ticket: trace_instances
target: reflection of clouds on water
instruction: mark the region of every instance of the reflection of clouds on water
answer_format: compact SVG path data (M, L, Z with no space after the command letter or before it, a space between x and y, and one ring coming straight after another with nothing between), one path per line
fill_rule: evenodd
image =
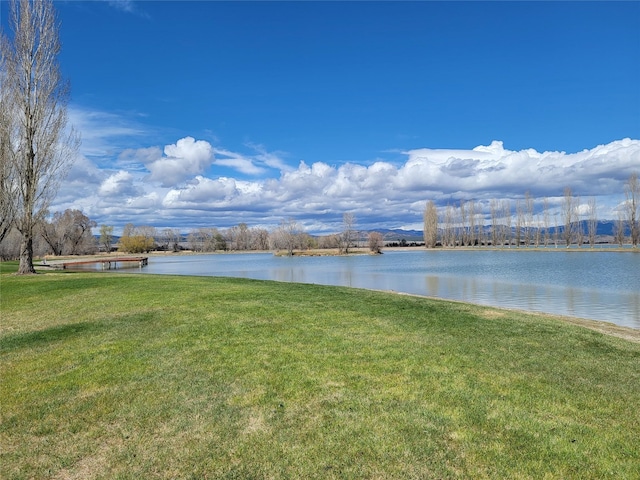
M640 329L640 295L628 292L615 292L581 288L526 284L515 284L483 278L465 278L450 276L427 275L424 279L424 295L428 296L507 308L552 313L611 322Z
M224 254L184 256L151 257L148 267L131 271L147 273L242 277L258 279L343 286L408 293L500 307L543 312L611 322L640 329L640 255L631 253L609 252L519 251L515 250L493 251L472 250L466 251L422 250L407 252L390 252L377 256L364 255L349 257L276 257L271 254Z

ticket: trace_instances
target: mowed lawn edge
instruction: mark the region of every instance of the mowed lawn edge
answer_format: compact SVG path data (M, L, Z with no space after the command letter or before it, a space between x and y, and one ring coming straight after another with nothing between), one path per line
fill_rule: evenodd
M640 478L640 409L640 343L606 335L550 317L395 294L334 287L225 278L55 272L26 277L0 275L0 408L0 478Z

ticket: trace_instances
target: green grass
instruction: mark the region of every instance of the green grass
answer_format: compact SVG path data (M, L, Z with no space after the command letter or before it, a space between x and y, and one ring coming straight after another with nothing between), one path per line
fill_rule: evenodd
M226 478L230 479L481 478L640 479L640 345L546 317L398 295L334 287L233 279L90 273L49 273L30 277L1 275L0 372L1 385L0 478ZM3 272L12 271L11 264L0 264Z

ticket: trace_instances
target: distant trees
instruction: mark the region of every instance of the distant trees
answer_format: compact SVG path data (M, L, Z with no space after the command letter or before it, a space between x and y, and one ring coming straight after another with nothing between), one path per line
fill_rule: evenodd
M251 245L253 249L258 250L269 250L269 231L263 228L257 228L252 230L253 232Z
M161 235L162 245L164 250L169 251L178 252L180 249L180 245L181 235L179 230L171 228L166 228L162 230Z
M459 206L459 210L460 214L459 217L460 222L459 225L459 245L463 246L468 244L468 236L469 238L467 222L469 213L466 207L467 205L464 200L460 200Z
M233 251L240 250L269 250L269 232L265 229L254 227L250 227L245 223L241 223L227 229L225 235L228 248Z
M71 255L90 254L96 252L96 242L91 229L97 226L96 222L92 220L79 210L73 209L68 209L63 212L56 212L50 222L44 221L42 228L42 235L54 255Z
M327 249L338 249L340 244L340 234L333 234L331 235L326 235L319 237L318 242L318 248Z
M155 249L155 239L156 231L154 227L148 226L140 226L136 227L133 223L128 223L124 228L119 243L119 250L128 253L141 253L151 251Z
M534 221L534 199L528 190L525 194L524 204L525 210L525 245L528 246L534 241L532 237L532 233Z
M546 197L538 203L539 207L536 211L536 202L530 192L526 192L524 198L515 200L515 212L512 208L512 201L508 199L492 199L488 204L488 213L483 213L483 203L470 200L461 200L457 208L451 204L438 208L433 201L426 202L423 217L423 232L426 249L436 245L436 238L440 235L442 247L490 245L504 247L513 244L517 246L547 246L553 241L557 244L560 237L568 247L574 244L579 246L588 241L591 246L595 245L598 225L596 202L594 197L585 205L580 203L580 197L574 196L570 187L566 187L563 192L562 202L555 214L555 226L552 227L550 200ZM625 205L634 204L631 198ZM636 198L640 197L640 193L636 193ZM625 211L627 217L631 214ZM631 181L630 185L637 185Z
M550 236L550 223L549 200L545 197L543 200L543 221L544 233L543 242L545 247L548 246L551 239Z
M548 246L552 241L557 247L560 241L567 247L589 245L592 249L598 241L598 208L595 196L583 201L568 186L563 189L562 196L550 199L546 197L537 202L527 190L523 198L515 200L515 211L512 210L512 199L492 199L487 206L473 200L461 200L456 204L437 207L432 200L426 201L423 215L423 231L425 247L430 249L439 243L445 247L484 245L503 246ZM624 200L617 209L613 230L613 240L622 247L627 241L636 249L640 241L640 180L637 172L633 172L624 185ZM484 208L489 212L483 213Z
M596 199L593 197L589 199L588 206L588 222L587 226L588 234L588 241L591 248L594 248L596 242L598 219L597 221L597 216Z
M112 249L113 239L113 232L114 226L101 225L100 230L99 244L103 248L105 252L110 253Z
M229 248L232 250L249 250L251 247L251 236L248 225L245 223L240 223L239 225L228 228L227 235Z
M493 246L497 246L499 242L499 230L498 232L499 224L498 220L499 218L499 201L493 198L490 203L491 232L491 243Z
M511 233L511 207L508 199L493 199L490 203L491 229L491 244L496 247L499 246L504 247L509 241Z
M187 237L187 242L191 250L195 252L214 252L220 250L228 250L228 245L225 237L216 227L203 227L193 230Z
M274 249L281 250L286 250L288 255L293 255L294 250L301 247L302 234L304 233L303 228L294 220L294 219L290 218L285 220L282 220L278 227L271 233L271 245Z
M349 249L353 244L354 240L356 236L355 225L356 219L353 213L348 212L343 214L343 228L342 233L340 239L339 249L340 253L349 254Z
M502 212L501 214L503 222L504 222L501 229L501 245L504 246L505 244L510 246L511 242L511 224L512 218L511 207L511 203L509 199L503 199L501 203L501 208Z
M10 26L13 32L12 40L0 33L2 100L2 127L0 131L2 161L4 175L8 174L15 184L13 210L14 224L21 235L19 274L36 273L33 264L33 244L37 226L42 222L63 178L72 162L80 141L74 132L67 133L66 107L68 99L69 85L62 77L57 58L60 48L54 8L51 0L12 0L10 11Z
M368 236L368 240L369 250L373 253L377 254L381 252L384 245L383 235L378 232L371 232Z

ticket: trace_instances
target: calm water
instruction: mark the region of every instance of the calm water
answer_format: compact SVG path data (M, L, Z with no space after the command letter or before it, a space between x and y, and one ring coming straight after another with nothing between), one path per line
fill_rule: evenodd
M494 251L425 251L388 251L378 256L365 255L342 257L276 257L271 254L226 254L150 257L148 267L130 270L140 273L243 277L257 279L345 286L370 289L385 290L458 300L479 304L543 312L605 321L640 329L640 254L631 252L521 251L514 250Z

